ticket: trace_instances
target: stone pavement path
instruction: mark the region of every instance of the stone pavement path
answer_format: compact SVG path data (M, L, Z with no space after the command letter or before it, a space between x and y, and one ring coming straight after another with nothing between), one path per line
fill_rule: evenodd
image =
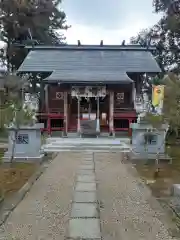
M66 235L66 229L68 228L69 218L71 207L72 191L74 187L74 181L76 174L81 162L84 158L84 155L79 153L61 153L53 160L49 167L33 186L31 190L13 212L7 220L4 226L0 230L0 240L10 240L14 239L21 240L64 240Z
M0 240L16 239L19 240L62 240L66 239L77 240L122 240L168 240L172 239L169 235L167 230L168 226L166 221L166 217L160 209L152 199L150 192L147 188L142 186L138 177L134 175L128 165L122 163L120 153L80 153L66 152L59 155L52 162L47 170L34 185L31 190L10 216L5 224L0 230ZM164 219L163 223L158 219Z
M97 190L95 172L94 153L87 153L82 163L81 164L77 173L75 188L74 189L72 205L71 216L69 223L68 233L67 237L71 239L92 239L101 240L100 223L100 219L98 206L97 201Z

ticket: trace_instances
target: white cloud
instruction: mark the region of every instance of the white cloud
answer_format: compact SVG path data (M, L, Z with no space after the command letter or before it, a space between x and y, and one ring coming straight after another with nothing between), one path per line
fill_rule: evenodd
M104 44L120 44L124 38L127 42L132 36L135 36L141 29L150 27L154 25L160 19L159 15L153 13L152 0L127 0L123 2L120 0L90 0L64 0L63 4L63 8L67 16L67 21L72 27L66 31L67 43L77 43L77 40L81 40L82 44L99 44L100 40L104 40Z
M148 23L144 21L140 21L139 23L138 21L127 27L119 29L113 29L111 30L107 29L103 29L99 27L94 27L77 24L73 24L71 28L67 30L65 34L67 39L66 39L69 44L76 44L78 39L79 40L80 40L82 44L99 44L101 40L103 40L105 45L106 44L121 44L122 40L126 39L127 43L131 37L136 35L141 29L149 27Z
M141 29L150 27L154 25L160 18L160 16L156 14L153 14L152 0L127 0L125 1L119 0L64 0L62 6L67 16L67 23L72 26L72 27L65 32L65 35L69 44L76 44L78 39L84 44L99 44L100 40L104 40L104 44L120 44L125 39L127 43L131 37L136 35ZM4 46L0 41L0 48Z

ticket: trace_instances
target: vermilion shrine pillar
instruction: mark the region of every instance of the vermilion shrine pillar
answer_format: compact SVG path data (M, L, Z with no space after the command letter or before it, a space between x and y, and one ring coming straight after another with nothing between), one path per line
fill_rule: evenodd
M78 120L77 124L78 124L77 128L78 134L81 134L80 119L80 96L78 96Z
M49 101L49 86L47 83L45 86L45 103L46 111L48 115L47 120L47 129L48 135L51 135L51 121L50 116Z
M132 103L135 109L135 107L136 93L135 83L133 81L132 86L132 99L131 97Z
M64 92L64 136L67 136L68 128L68 93L66 92Z
M134 109L136 109L136 89L134 81L132 84L132 104ZM127 119L129 120L129 133L128 131L130 137L131 135L132 137L132 129L131 128L132 118Z
M110 135L114 136L114 92L110 91L109 95L110 93L110 99L109 104L110 102L109 110L110 108L109 114L110 112L109 117L109 127Z

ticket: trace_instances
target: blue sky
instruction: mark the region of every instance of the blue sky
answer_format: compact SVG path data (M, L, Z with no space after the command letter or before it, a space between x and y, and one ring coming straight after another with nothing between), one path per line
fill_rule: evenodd
M67 20L68 24L73 26L66 32L67 42L70 43L77 43L78 38L84 44L99 44L100 40L103 39L105 44L120 44L122 41L124 39L128 41L130 37L136 35L141 29L150 27L154 24L159 20L160 16L154 13L153 14L152 0L110 0L63 0L62 7L65 11L67 16Z

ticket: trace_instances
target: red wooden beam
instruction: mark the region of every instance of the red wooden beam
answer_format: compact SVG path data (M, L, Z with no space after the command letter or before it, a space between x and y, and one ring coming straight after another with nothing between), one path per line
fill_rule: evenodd
M48 116L47 123L47 129L48 135L51 135L51 120Z
M127 113L114 113L114 118L117 119L124 118L122 119L128 118L126 119L131 118L136 118L137 116L136 112L131 112Z
M114 130L117 131L129 131L129 128L115 128L114 126Z
M65 128L63 127L51 127L50 131L51 130L52 131L61 131ZM42 128L41 131L44 132L48 132L49 130L48 128Z

